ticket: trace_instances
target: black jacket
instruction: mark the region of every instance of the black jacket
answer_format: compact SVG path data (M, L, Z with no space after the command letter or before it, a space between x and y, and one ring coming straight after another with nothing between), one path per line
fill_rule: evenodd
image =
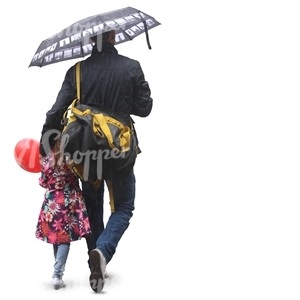
M130 115L145 117L149 115L152 109L152 101L150 88L145 78L139 62L119 54L114 46L108 43L103 43L102 51L98 52L95 45L90 57L82 61L81 66L81 103L92 105L94 104L109 108L126 120L129 120ZM43 126L41 134L42 134L41 140L45 132L52 129L62 130L61 120L65 111L76 97L75 64L67 72L61 88L58 94L56 101L50 110L46 114L46 120ZM40 153L45 156L41 142Z

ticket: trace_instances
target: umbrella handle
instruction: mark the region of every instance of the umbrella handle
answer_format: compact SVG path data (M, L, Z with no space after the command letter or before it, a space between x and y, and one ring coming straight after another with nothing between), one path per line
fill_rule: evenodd
M144 25L146 37L147 42L149 50L150 49L152 49L150 43L149 39L148 28L146 22L142 16L140 11L138 11L139 14Z

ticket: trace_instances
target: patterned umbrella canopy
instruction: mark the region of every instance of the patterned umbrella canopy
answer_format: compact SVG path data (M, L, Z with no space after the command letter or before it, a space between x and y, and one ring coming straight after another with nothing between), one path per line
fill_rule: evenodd
M91 54L93 46L91 37L112 30L116 31L115 45L131 40L145 32L149 49L151 49L148 33L149 30L161 24L152 17L132 7L128 7L116 10L91 16L76 22L56 34L41 42L28 67L35 66L39 66L40 67L67 60L83 57Z

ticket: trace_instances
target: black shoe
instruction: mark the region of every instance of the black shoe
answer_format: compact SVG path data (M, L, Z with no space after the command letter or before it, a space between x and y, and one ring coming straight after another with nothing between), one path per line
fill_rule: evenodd
M91 269L91 273L89 279L90 285L93 291L97 293L100 293L103 289L105 281L105 274L106 262L105 258L99 249L95 249L90 252L90 253L89 257Z

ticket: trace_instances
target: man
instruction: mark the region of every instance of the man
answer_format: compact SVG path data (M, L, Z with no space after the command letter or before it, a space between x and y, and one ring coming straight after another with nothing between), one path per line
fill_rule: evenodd
M115 31L113 30L92 39L95 44L91 56L81 62L81 103L89 105L100 105L113 111L124 119L129 120L131 115L146 117L150 114L152 107L151 91L138 61L119 55L115 47ZM108 188L112 195L110 204L114 208L105 227L103 220L103 205L104 181L96 191L86 180L81 183L90 219L92 234L87 240L89 259L89 264L91 271L89 280L91 288L96 292L102 292L105 280L105 268L114 255L118 244L122 236L128 227L134 210L135 190L135 177L133 168L119 178L108 183ZM46 115L46 120L42 132L42 136L51 129L62 130L60 122L66 109L76 97L75 68L74 66L68 70L56 100L50 111ZM41 147L40 151L41 157L45 155L41 137ZM53 141L53 136L50 136L50 146Z

